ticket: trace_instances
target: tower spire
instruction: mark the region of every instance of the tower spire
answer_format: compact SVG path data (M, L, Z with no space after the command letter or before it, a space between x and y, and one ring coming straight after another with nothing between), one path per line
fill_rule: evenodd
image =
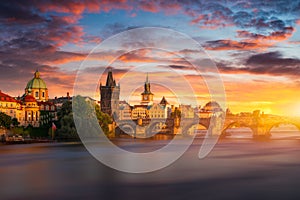
M147 71L146 79L146 83L149 83L148 73Z
M109 68L108 74L106 82L106 86L116 86L116 84L113 78L112 70L113 69Z

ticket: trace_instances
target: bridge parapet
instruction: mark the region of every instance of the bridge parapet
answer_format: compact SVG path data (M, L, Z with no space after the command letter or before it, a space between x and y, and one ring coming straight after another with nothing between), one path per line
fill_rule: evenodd
M164 124L166 129L169 134L187 134L190 128L196 125L202 125L208 130L211 122L216 123L213 117L205 118L193 117L195 118L184 118L180 119L176 118L160 119L148 119L147 123L143 123L142 125L138 125L138 120L121 120L116 122L117 127L121 128L126 126L131 130L130 134L136 135L144 135L140 137L148 137L157 133L153 131L158 124ZM221 134L226 135L226 130L235 127L246 127L250 128L253 134L253 137L260 136L265 136L269 137L271 129L282 124L292 124L296 126L300 131L300 118L296 118L280 116L272 115L250 115L252 114L244 115L231 115L225 117L223 126L217 134ZM216 133L216 131L213 132Z

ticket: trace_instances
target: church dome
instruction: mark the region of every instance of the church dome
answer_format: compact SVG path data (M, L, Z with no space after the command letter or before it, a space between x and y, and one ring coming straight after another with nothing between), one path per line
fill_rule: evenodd
M204 109L205 111L214 112L222 111L222 109L219 104L215 101L211 101L207 103L204 107Z
M27 84L26 89L45 89L47 88L45 83L43 79L40 78L40 74L39 71L36 71L34 74L34 78L30 80Z

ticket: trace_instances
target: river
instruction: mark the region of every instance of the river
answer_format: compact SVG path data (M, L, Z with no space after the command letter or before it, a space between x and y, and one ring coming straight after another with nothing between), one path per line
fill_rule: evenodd
M159 171L143 174L129 174L116 171L105 166L92 157L81 143L59 143L4 145L0 145L0 199L102 199L109 200L128 199L132 200L141 199L145 200L166 199L250 199L300 199L300 136L300 132L295 131L288 134L284 132L273 133L274 138L266 141L258 141L243 137L244 133L232 134L230 138L220 140L211 153L205 159L199 160L197 155L203 139L197 138L184 155L173 164ZM168 144L169 140L143 140L127 138L122 138L114 141L124 149L136 148L141 149Z

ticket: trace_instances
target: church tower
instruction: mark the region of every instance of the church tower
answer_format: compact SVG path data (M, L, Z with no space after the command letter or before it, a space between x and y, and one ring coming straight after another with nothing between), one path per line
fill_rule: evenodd
M113 78L113 74L111 69L110 68L107 76L106 85L104 86L103 87L100 83L100 89L101 99L100 97L101 105L101 111L111 116L117 117L119 104L120 86L118 85L116 85L116 81Z
M152 105L153 103L153 98L154 94L152 93L151 92L150 87L150 83L148 78L148 74L147 72L146 81L144 85L144 92L141 94L142 96L141 104L144 105Z

